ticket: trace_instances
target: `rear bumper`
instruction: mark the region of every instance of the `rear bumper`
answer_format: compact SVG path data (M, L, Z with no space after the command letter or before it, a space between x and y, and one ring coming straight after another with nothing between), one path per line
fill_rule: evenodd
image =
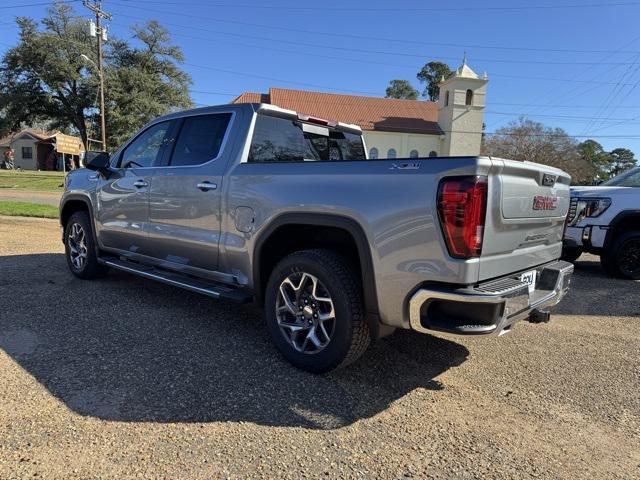
M573 265L562 260L535 268L537 280L535 290L530 294L527 284L521 282L519 274L509 276L483 283L473 287L457 288L421 288L409 299L409 314L411 328L422 333L443 332L461 335L501 334L509 330L514 323L527 318L535 322L548 320L548 309L558 303L568 291Z

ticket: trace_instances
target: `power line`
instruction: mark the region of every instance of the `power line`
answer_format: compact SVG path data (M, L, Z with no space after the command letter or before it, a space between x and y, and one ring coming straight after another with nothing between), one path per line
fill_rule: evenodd
M414 65L391 63L381 61L369 60L362 58L345 57L333 55L326 55L308 51L284 49L262 45L240 43L230 40L216 40L215 43L225 43L236 46L250 48L257 48L263 50L267 50L280 52L308 57L310 56L332 60L341 60L351 62L389 66L411 69L415 71L420 67ZM531 76L494 74L492 72L491 78L496 77L512 78L536 81L574 82L570 79ZM170 33L174 36L210 42L214 41L210 38L201 37L173 32ZM577 83L592 83L600 85L616 85L617 82L600 81L592 80L578 80ZM188 27L184 25L179 25L171 23L164 23L165 25L176 26L181 28L200 29L197 27ZM143 18L119 13L120 16L143 20ZM205 29L201 29L207 32L214 33L227 34L227 32L222 32ZM296 42L286 42L289 43L298 43Z
M523 116L558 118L564 119L585 120L591 121L598 120L623 121L630 121L634 118L629 118L623 119L621 118L615 119L603 117L585 116L560 115L552 114L529 114L514 112L504 112L484 110L486 111L483 113L499 115L519 116Z
M582 83L586 83L602 85L616 85L618 82L606 81L602 81L593 79L591 80L582 80L574 78L561 78L547 77L527 76L515 75L503 74L491 73L490 78L497 77L520 79L531 80L553 81L556 82Z
M386 42L433 46L440 46L471 49L489 49L519 51L553 52L562 53L630 53L626 51L599 50L585 49L548 48L515 46L464 44L445 42L439 42L419 40L361 35L342 33L327 31L311 30L256 23L209 17L202 17L198 16L195 18L203 18L209 21L270 29L275 30L316 35L321 35L354 39L363 40L385 41ZM172 3L160 2L152 2L167 5ZM174 4L187 5L187 3L182 2ZM157 13L170 13L161 11ZM323 11L327 9L322 8Z
M342 60L350 62L354 62L378 65L390 66L416 70L418 67L414 65L391 63L360 58L346 57L340 57L333 55L325 55L312 52L308 52L296 50L283 49L252 44L240 43L228 40L217 40L216 42L223 42L237 46L282 52L305 56L310 56L332 60ZM579 83L591 83L601 85L617 85L618 82L603 81L597 80L579 80L566 78L546 77L492 73L490 78L509 78L536 81L564 82ZM200 37L173 32L172 35L180 37L188 38L206 41L213 41L209 38ZM121 16L130 18L143 20L143 18L124 14L118 14ZM177 26L183 28L195 28L181 25L169 24L164 23L167 25ZM204 29L208 32L226 34L226 32L219 32ZM631 83L622 85L633 85Z
M623 124L629 124L629 122L622 121L609 126L603 125L604 121L600 123L600 128L593 128L597 126L594 124L590 131L592 132L602 130L602 129ZM630 95L636 88L640 83L640 79L634 83L626 94L626 95ZM610 110L609 117L613 114L613 112L619 108L621 103L622 103L623 99L621 98L617 105ZM640 64L633 73L635 74L640 68ZM634 121L637 117L633 119Z
M562 94L555 97L557 99L553 104L559 104L565 96L574 92L582 88L582 87L578 85L571 88ZM634 37L631 41L627 42L617 49L619 51L623 50L637 41L640 40L640 36ZM576 78L594 68L589 66L578 74L573 77ZM595 88L591 88L583 91L579 94L584 95ZM615 54L610 54L602 58L603 61L613 56ZM606 74L614 70L619 67L616 66L607 70ZM602 76L601 74L595 76L590 79L595 80ZM542 108L542 111L548 110L548 108L554 108L551 106ZM548 94L552 93L554 90L549 90ZM574 98L578 95L574 95L568 98ZM538 110L541 108L537 107L535 108Z
M398 12L402 13L423 12L466 12L471 11L475 12L480 11L514 11L564 9L573 9L609 7L627 7L640 5L640 2L617 2L613 3L587 3L562 5L494 6L472 7L444 7L392 8L366 7L366 11L375 12ZM173 5L209 6L220 8L258 9L281 10L322 11L337 10L341 12L352 11L362 13L364 8L344 7L326 7L290 6L255 4L218 4L194 2L168 2L148 0L136 0L136 3L159 3L167 5Z
M190 90L191 93L204 94L216 95L227 96L231 96L236 97L240 95L236 93L218 92L206 91L194 90Z
M168 25L193 30L197 30L212 33L230 36L282 43L291 44L297 47L303 46L334 50L350 51L360 53L418 58L424 59L426 55L394 51L374 50L342 46L305 42L298 40L286 40L256 35L240 34L242 33L220 31L191 25L182 25L174 23L162 22ZM576 62L541 60L513 60L482 58L475 58L477 62L495 63L518 64L563 65L628 65L628 62ZM160 13L204 20L208 20L219 21L219 20L199 15L193 15L180 12L172 12L155 10L155 13ZM144 8L126 4L116 1L113 4L130 8L145 10ZM432 57L443 60L452 60L459 61L458 57L438 56ZM257 26L246 22L226 21L224 22L253 26ZM136 19L142 18L122 13L119 13L120 16ZM322 32L315 32L307 31L307 33L319 34ZM256 46L260 49L264 46ZM207 40L211 41L211 39L202 39Z
M518 106L531 107L543 107L566 108L575 108L594 109L598 109L602 107L602 105L562 105L544 104L522 103L498 102L491 102L492 105ZM640 109L640 105L632 106L623 105L617 108L628 109L633 109L637 110Z
M233 71L209 66L193 64L185 64L199 68L204 68L231 74L256 78L266 79L296 85L309 86L331 90L365 94L368 96L374 96L378 98L383 98L376 92L366 92L348 89L343 89L303 82L298 82L271 77L257 75L244 72ZM521 112L502 112L486 111L485 113L498 115L521 116L532 116L556 118L579 119L593 119L593 117L558 115L529 114ZM217 95L226 96L236 96L239 94L233 93L190 90L192 93ZM550 104L545 105L508 103L501 103L505 105L544 107L548 107L557 106ZM609 119L612 121L627 121L632 119ZM583 107L586 108L602 108L602 106ZM346 102L340 102L344 105L350 105ZM500 105L500 102L495 102L494 105ZM564 106L567 107L580 107L578 106ZM79 44L85 46L79 42L73 42ZM3 44L9 46L8 44Z
M635 71L633 68L633 63L627 69L623 75L619 80L619 82L609 93L602 108L597 111L595 115L604 115L609 107L618 96L624 91L625 87L621 85L628 75L629 80L631 80L640 67L640 66L636 66ZM583 131L586 134L589 130L589 128L593 128L598 125L595 117L592 121L587 124ZM635 62L637 62L640 55L635 57ZM615 110L612 110L611 113L612 115Z
M239 72L200 65L191 64L191 66L199 68L205 68L237 75L250 76L256 78L261 78L286 83L317 87L332 90L336 90L357 92L359 91L353 90L341 89L325 86L308 83L296 82L264 76L249 74L243 72ZM488 111L487 113L501 114L506 115L521 115L517 113L505 112L492 112ZM556 115L536 115L539 116L560 117L569 118L588 118L586 117L560 116ZM234 94L218 92L199 92L204 93L233 96ZM632 119L609 119L613 121L627 121ZM486 135L497 134L493 132L485 132ZM609 82L617 85L621 82ZM358 92L361 93L372 94L372 92ZM618 65L627 65L627 63L619 63ZM459 132L462 133L478 133L476 132ZM227 32L221 32L219 33L227 34ZM251 47L260 47L251 45ZM602 82L593 82L597 84ZM71 2L63 2L66 3L73 3ZM190 28L185 26L184 26L184 28ZM550 107L554 105L547 105ZM579 136L572 136L578 138ZM634 65L632 63L628 65Z
M67 4L74 3L78 2L80 0L57 0L54 2L50 1L46 2L40 2L27 4L11 5L6 5L0 6L0 10L1 9L22 8L36 6L41 6L50 5L54 3L63 3Z
M377 92L371 92L348 89L343 89L325 85L322 85L304 82L299 82L273 77L254 74L245 72L241 72L203 65L194 64L185 62L184 65L199 68L242 76L253 78L257 78L290 84L324 89L337 91L357 93L368 95L377 95Z

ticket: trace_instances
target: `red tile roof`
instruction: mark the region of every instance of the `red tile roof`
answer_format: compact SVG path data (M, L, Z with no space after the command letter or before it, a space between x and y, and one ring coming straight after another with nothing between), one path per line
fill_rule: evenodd
M269 94L265 94L254 92L246 92L234 99L232 103L270 103L269 98Z
M364 130L370 130L438 135L443 133L437 122L437 103L427 101L405 100L316 92L276 88L271 88L268 94L264 94L249 92L244 93L235 99L232 103L268 103L298 112L327 119L340 121L358 125Z

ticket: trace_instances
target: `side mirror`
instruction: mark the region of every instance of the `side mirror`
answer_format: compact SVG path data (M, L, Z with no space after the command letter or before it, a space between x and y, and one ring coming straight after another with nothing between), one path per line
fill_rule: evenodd
M109 172L110 162L110 155L106 152L101 152L89 151L85 153L85 158L84 160L86 168L103 173Z

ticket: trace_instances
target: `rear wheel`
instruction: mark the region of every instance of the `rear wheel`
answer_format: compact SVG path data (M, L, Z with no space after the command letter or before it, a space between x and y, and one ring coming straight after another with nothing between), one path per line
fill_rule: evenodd
M65 231L64 238L66 259L70 270L76 276L83 279L90 279L102 277L107 273L108 268L98 263L96 253L97 249L94 240L91 221L87 212L79 211L72 214L65 226Z
M615 239L611 247L605 250L601 256L601 263L603 268L609 275L636 280L640 280L640 232L636 231L620 233Z
M288 361L298 368L315 373L324 373L352 363L364 353L370 341L370 332L364 317L360 278L345 258L329 250L305 250L288 255L273 269L265 293L265 304L267 325L273 340L279 350Z

